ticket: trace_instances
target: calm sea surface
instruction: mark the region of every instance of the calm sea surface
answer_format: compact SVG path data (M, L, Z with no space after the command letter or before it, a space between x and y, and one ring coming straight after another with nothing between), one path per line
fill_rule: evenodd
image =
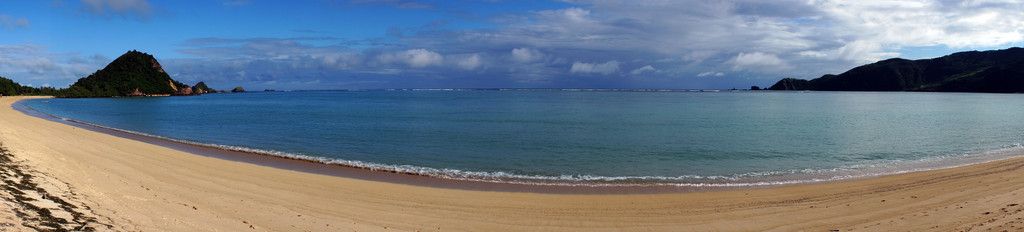
M834 180L948 167L1024 155L1024 94L832 92L726 92L512 91L479 91L379 91L269 92L203 95L192 97L117 98L100 99L39 99L22 101L28 107L58 117L170 139L310 159L324 162L411 172L446 178L562 185L661 185L706 186L763 185Z

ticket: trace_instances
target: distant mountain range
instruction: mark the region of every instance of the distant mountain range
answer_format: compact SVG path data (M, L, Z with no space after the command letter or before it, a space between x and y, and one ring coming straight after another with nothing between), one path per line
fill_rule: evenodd
M1024 93L1024 49L1015 47L1001 50L960 52L938 58L917 60L895 58L857 67L838 75L829 74L812 80L789 78L782 79L768 89L775 90L857 91L912 91L957 92Z

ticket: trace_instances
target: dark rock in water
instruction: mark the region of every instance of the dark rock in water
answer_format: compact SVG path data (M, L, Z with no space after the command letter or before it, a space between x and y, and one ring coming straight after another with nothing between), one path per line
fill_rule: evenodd
M204 82L200 81L196 85L192 87L192 91L196 94L216 93L216 90L209 88Z
M810 82L806 80L791 78L785 78L770 87L769 86L769 90L810 90Z
M246 91L242 88L244 87L239 86L231 90L231 92L244 92Z
M761 90L761 88L757 86L752 86L751 85L750 90Z

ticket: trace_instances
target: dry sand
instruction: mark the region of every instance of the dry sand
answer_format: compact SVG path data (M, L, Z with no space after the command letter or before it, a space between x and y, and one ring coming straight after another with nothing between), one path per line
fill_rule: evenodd
M7 148L19 163L39 176L40 185L55 186L50 192L77 206L83 215L91 216L90 226L99 230L184 231L646 231L945 231L1024 231L1024 177L1024 159L1018 158L950 169L895 175L861 180L760 189L691 193L587 195L494 192L433 188L312 174L202 156L28 116L11 109L10 104L25 97L2 97L0 104L0 145ZM19 224L22 219L0 216L0 230L18 229L2 223ZM10 212L4 208L18 205L6 202L0 205L0 213Z

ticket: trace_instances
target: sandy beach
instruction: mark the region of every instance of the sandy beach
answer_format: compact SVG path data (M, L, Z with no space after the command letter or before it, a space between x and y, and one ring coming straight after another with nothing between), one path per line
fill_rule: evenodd
M583 231L984 231L1024 231L1024 157L955 168L895 175L860 180L759 189L688 193L639 194L560 194L480 191L426 187L307 173L203 156L25 115L11 108L12 103L28 97L0 97L0 144L11 157L4 171L7 190L0 208L0 230L31 230L30 226L40 227L38 213L22 213L33 207L50 209L50 221L66 221L60 227L71 229L87 227L102 231Z

